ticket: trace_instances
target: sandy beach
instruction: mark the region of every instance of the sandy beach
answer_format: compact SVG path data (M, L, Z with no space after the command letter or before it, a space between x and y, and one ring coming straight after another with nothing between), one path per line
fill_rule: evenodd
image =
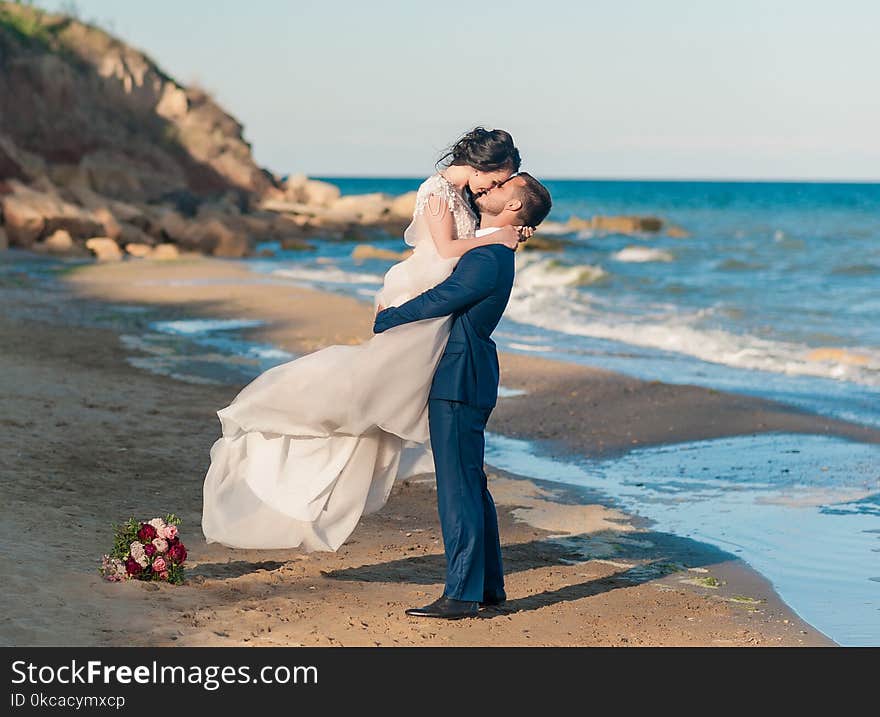
M15 268L31 262L59 267L62 263L20 250L2 253L0 332L3 520L1 524L3 593L0 641L6 645L532 645L601 646L672 645L741 646L834 645L785 606L766 579L731 554L691 540L653 531L642 520L588 500L576 488L525 478L487 466L491 490L497 504L509 601L503 608L486 610L480 619L451 622L409 618L403 609L433 600L443 588L444 562L432 475L397 483L385 509L365 518L337 553L304 553L298 550L246 551L205 544L200 531L201 487L220 424L214 412L230 402L243 384L194 384L134 367L120 334L136 332L138 312L121 309L145 306L165 318L255 318L268 322L241 334L298 355L334 343L356 343L371 336L371 306L340 295L262 281L235 262L191 255L169 262L143 260L81 265L43 280ZM769 401L692 386L674 385L526 356L501 353L502 385L528 391L529 402L501 399L486 429L501 435L537 440L559 452L588 457L612 456L632 447L773 431L836 435L877 444L879 431L798 411ZM111 523L132 516L149 517L171 511L182 517L182 538L189 548L188 579L184 586L103 583L95 568L111 541Z

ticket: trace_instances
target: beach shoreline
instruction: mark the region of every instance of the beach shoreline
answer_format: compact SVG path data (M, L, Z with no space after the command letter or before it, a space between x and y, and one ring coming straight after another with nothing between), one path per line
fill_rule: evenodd
M220 429L214 412L230 401L241 386L189 384L132 367L118 330L87 325L107 305L154 306L169 318L259 318L267 324L242 331L247 337L300 355L332 343L356 343L371 336L371 306L341 295L260 281L244 266L222 260L190 256L174 262L133 261L85 265L63 274L54 297L40 283L15 272L4 273L2 288L9 311L3 316L7 391L5 451L14 456L7 504L18 506L3 532L8 556L27 541L26 555L7 560L12 586L39 585L33 605L8 605L3 639L10 644L281 644L834 645L833 641L801 620L777 595L768 581L742 561L702 543L652 531L639 520L607 506L580 502L575 488L522 478L487 467L500 518L509 600L507 609L469 626L406 618L402 607L431 601L442 586L443 559L431 479L400 481L384 509L366 518L337 554L284 551L238 551L204 543L199 530L200 490L210 446ZM878 432L759 399L690 386L663 384L529 356L501 354L502 385L529 392L529 403L501 399L486 430L591 457L608 456L634 447L764 431L823 433L878 443ZM190 584L183 587L104 583L86 567L107 548L74 540L67 545L46 518L80 522L109 544L109 523L135 511L159 512L156 495L183 517L192 564ZM157 589L171 604L161 613L147 604ZM35 564L48 541L54 569ZM24 252L6 252L10 262L42 260ZM122 486L135 478L147 488L135 494ZM54 467L67 485L54 483L45 468ZM99 509L79 492L103 498ZM167 498L169 479L177 497ZM39 449L48 443L49 461ZM60 501L45 499L54 490Z

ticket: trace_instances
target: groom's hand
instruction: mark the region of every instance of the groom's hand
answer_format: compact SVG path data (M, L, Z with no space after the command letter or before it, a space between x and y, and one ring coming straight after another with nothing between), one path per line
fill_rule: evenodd
M373 330L374 334L382 333L388 327L384 325L383 314L386 310L385 308L380 305L378 308L374 321Z

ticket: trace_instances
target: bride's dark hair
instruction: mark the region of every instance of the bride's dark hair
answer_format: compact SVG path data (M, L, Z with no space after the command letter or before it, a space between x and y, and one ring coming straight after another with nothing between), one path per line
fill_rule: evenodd
M512 136L508 132L499 129L489 130L479 126L464 135L437 161L437 165L447 160L446 166L459 165L469 165L480 171L489 172L509 168L518 173L521 162L519 151L514 144Z

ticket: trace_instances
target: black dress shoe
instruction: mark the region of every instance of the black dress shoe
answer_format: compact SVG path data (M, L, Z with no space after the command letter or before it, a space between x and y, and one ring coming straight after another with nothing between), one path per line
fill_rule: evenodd
M410 608L405 610L406 614L414 616L443 618L448 619L458 619L478 616L478 606L480 604L476 601L465 601L449 598L445 595L441 595L437 600L426 606L418 608Z
M479 607L498 606L506 601L506 595L502 595L498 596L494 596L484 595L483 600L479 602Z

